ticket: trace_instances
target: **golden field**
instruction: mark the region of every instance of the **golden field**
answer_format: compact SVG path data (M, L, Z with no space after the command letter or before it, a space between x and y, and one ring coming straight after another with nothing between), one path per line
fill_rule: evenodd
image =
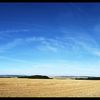
M8 78L0 78L0 97L100 97L100 81L98 80L73 80L67 79L63 80L59 79L30 79Z

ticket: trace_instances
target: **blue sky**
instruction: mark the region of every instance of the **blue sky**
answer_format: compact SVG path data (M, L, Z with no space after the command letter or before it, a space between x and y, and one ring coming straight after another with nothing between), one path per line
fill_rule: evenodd
M50 75L81 75L100 76L100 21L100 3L0 3L0 74L26 74L31 75L35 74Z

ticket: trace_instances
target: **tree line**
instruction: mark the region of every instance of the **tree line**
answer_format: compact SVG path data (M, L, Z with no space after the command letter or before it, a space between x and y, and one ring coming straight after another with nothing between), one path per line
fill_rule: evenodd
M37 79L53 79L47 76L39 75L33 75L31 76L20 76L17 78L24 78Z

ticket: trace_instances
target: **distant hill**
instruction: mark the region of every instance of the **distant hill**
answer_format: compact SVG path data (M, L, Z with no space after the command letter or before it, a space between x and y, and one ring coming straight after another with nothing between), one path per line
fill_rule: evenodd
M41 75L34 75L30 76L20 76L17 78L24 78L37 79L52 79L50 77Z
M74 79L75 78L88 78L90 76L52 76L52 78L58 78L58 79L62 78L63 79L70 78Z
M24 75L0 75L0 78L10 78L23 76Z
M49 76L51 77L44 75L0 75L0 78L23 78L36 79L69 79L82 80L100 80L100 77L88 76Z
M52 78L59 79L69 79L82 80L100 80L100 77L88 76L52 76Z
M0 75L0 78L24 78L37 79L53 79L49 77L48 76L38 75L30 75L32 76L26 75Z

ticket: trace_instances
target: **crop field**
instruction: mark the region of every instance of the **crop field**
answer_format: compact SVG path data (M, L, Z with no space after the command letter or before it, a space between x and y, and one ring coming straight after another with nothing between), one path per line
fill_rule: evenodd
M63 79L65 80L57 79L29 79L13 78L0 78L0 97L100 97L100 81L98 80L77 80Z

